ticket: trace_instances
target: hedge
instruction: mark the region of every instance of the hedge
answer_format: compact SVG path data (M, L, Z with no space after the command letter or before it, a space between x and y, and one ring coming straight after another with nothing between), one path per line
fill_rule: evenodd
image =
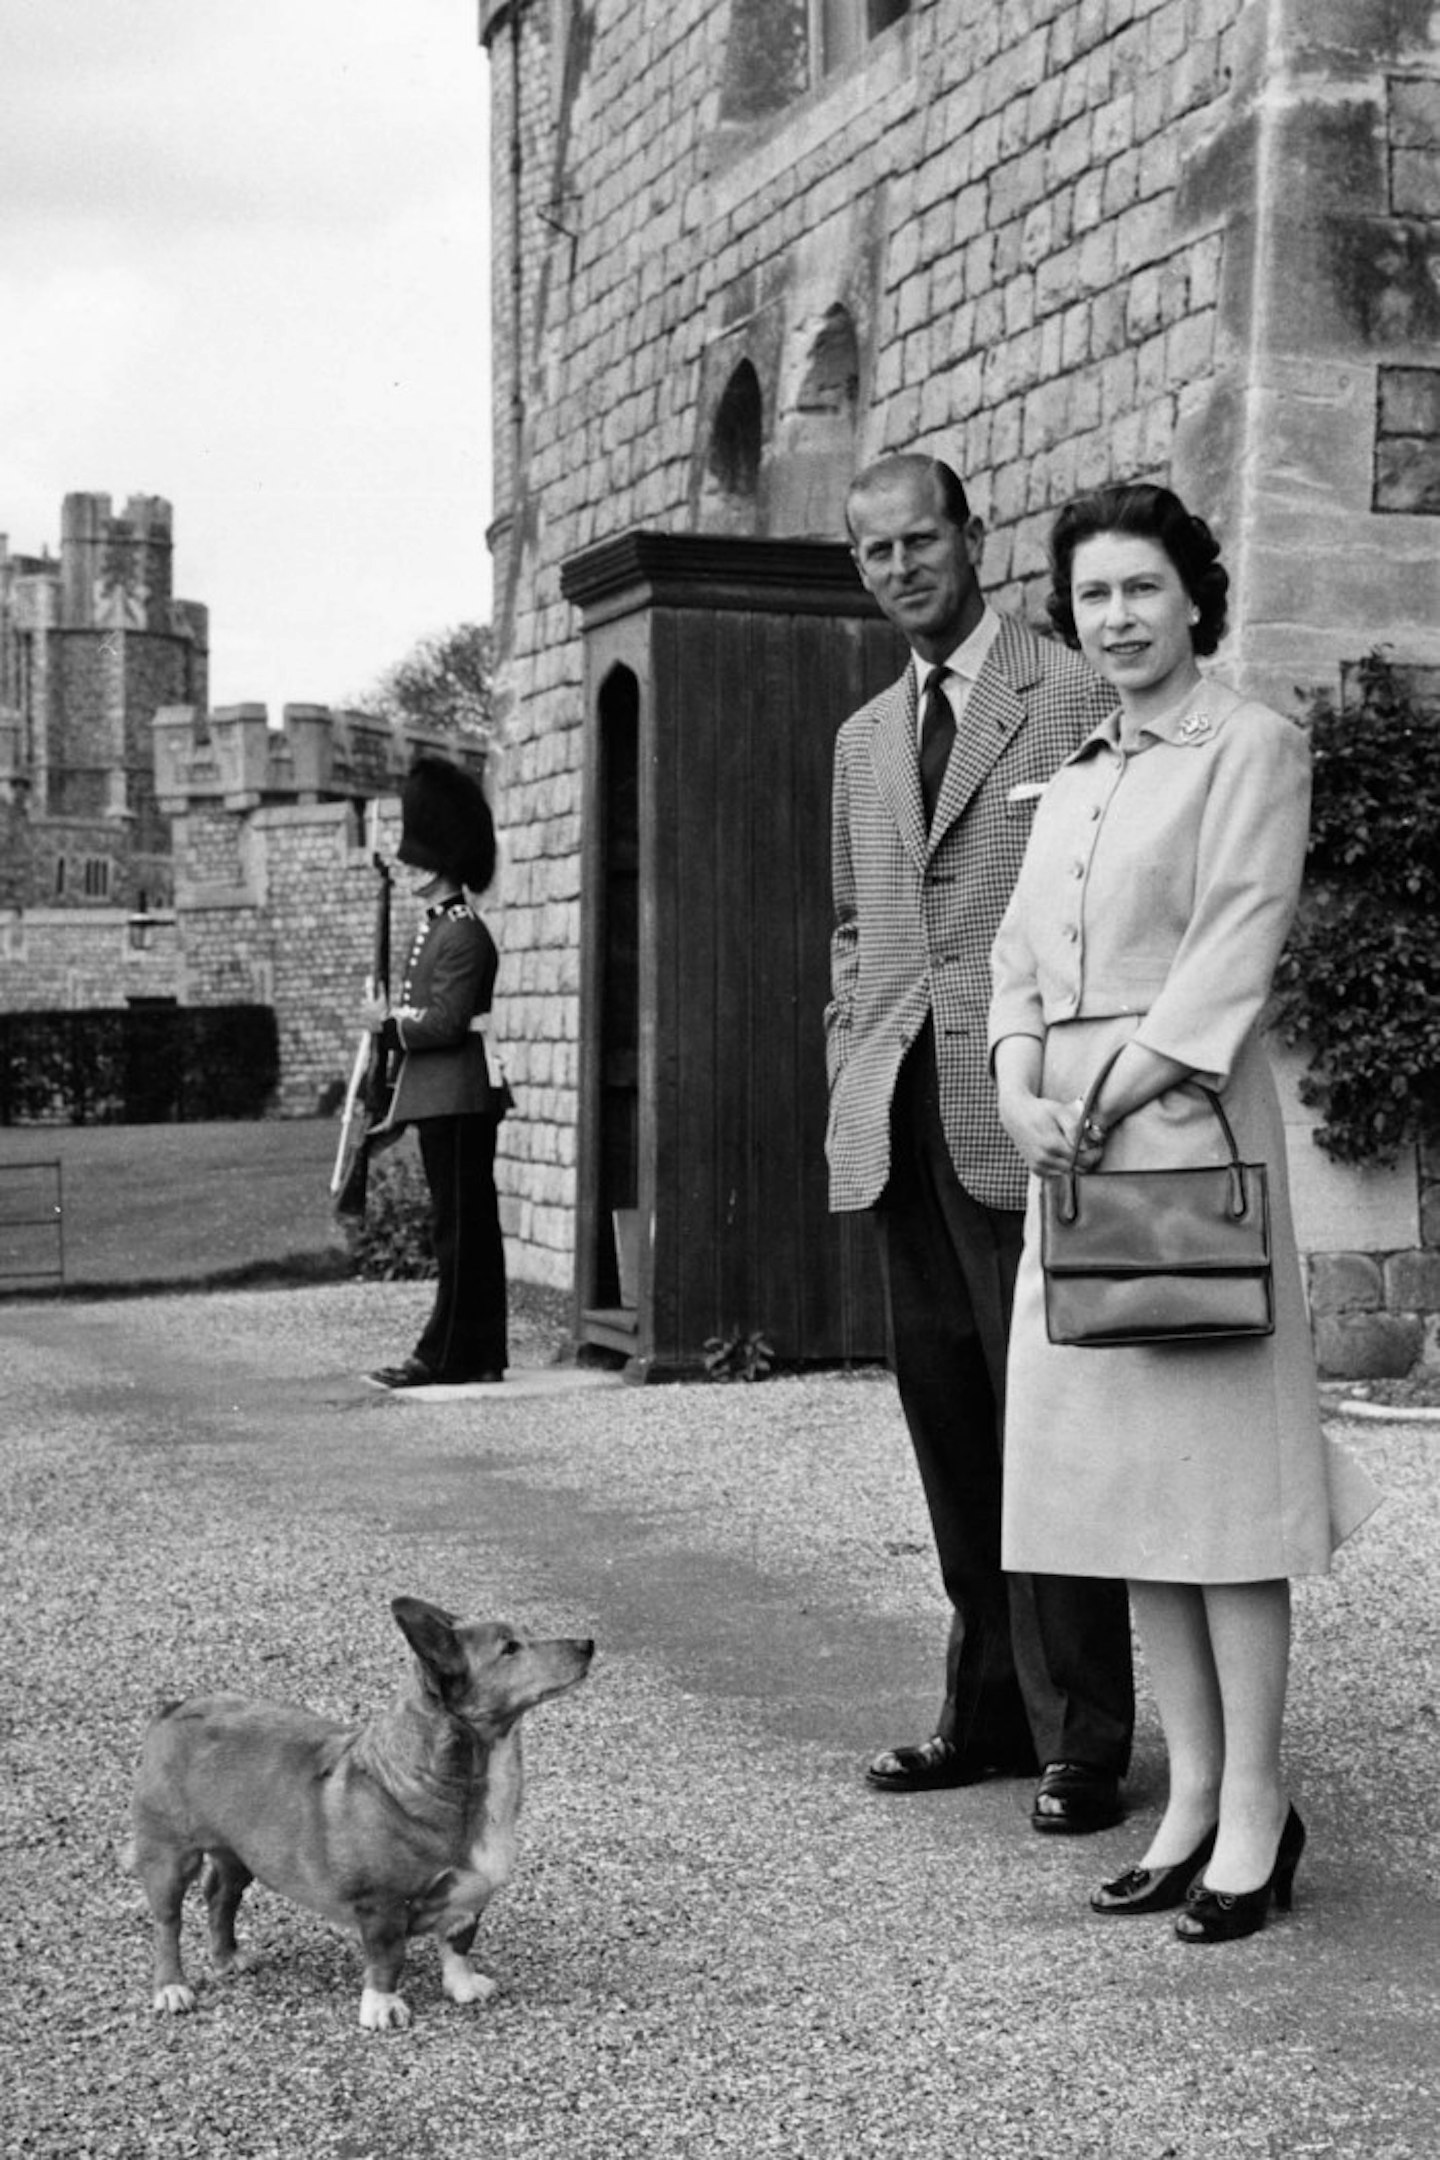
M272 1008L252 1005L193 1007L159 1005L108 1009L0 1012L0 1125L192 1122L261 1118L267 1112L279 1078L278 1032Z

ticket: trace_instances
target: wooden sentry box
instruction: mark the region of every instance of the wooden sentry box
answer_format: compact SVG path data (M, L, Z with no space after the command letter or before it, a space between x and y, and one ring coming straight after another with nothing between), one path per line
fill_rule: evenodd
M757 1337L784 1363L874 1359L884 1354L883 1308L870 1222L828 1213L824 1144L827 1102L822 1015L829 992L831 774L835 733L846 716L899 674L905 650L863 590L843 545L630 533L569 559L561 589L583 611L586 705L576 1323L580 1344L625 1354L631 1378L678 1377L704 1369L707 1344L733 1344L738 1364Z

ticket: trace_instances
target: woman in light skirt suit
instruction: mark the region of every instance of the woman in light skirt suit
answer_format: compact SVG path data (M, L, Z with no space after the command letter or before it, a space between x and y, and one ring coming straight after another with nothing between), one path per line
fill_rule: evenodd
M1003 1557L1007 1569L1126 1578L1167 1744L1170 1794L1155 1836L1135 1865L1093 1894L1095 1911L1130 1915L1184 1907L1174 1925L1182 1941L1209 1944L1255 1932L1274 1901L1286 1906L1305 1835L1282 1778L1281 1739L1290 1645L1290 1576L1325 1572L1334 1548L1375 1504L1369 1481L1328 1447L1320 1426L1311 1338L1289 1208L1283 1124L1258 1025L1300 890L1309 811L1309 744L1297 724L1201 675L1224 632L1228 579L1209 529L1167 489L1138 484L1102 488L1067 505L1052 534L1052 620L1115 690L1117 709L1056 775L1041 798L1020 878L994 947L990 1039L1002 1121L1034 1174L1009 1353ZM1218 1091L1245 1159L1269 1165L1276 1326L1272 1337L1106 1349L1053 1346L1047 1336L1038 1246L1038 1178L1068 1169L1078 1135L1082 1172L1205 1164L1229 1159L1217 1120L1192 1078ZM1082 1098L1106 1058L1120 1052L1081 1132Z

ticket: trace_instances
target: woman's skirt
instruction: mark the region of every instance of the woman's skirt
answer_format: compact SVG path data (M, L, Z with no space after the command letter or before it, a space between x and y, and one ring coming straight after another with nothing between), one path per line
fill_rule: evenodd
M1032 1180L1009 1349L1006 1414L1003 1565L1013 1571L1199 1583L1262 1580L1326 1572L1333 1550L1373 1509L1379 1498L1369 1478L1326 1439L1321 1429L1312 1343L1289 1202L1283 1121L1270 1067L1258 1039L1249 1039L1221 1096L1243 1159L1268 1165L1276 1325L1271 1337L1104 1349L1055 1346L1047 1339L1039 1248L1038 1180ZM1229 1159L1217 1119L1195 1086L1172 1090L1113 1127L1104 1153L1105 1170L1189 1166ZM1046 1036L1043 1091L1064 1101L1082 1097L1102 1061L1136 1030L1134 1016L1054 1026Z

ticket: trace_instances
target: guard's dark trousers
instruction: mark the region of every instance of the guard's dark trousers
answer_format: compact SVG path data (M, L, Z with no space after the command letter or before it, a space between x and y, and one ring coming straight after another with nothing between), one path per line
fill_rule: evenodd
M493 1165L500 1119L489 1113L419 1120L415 1128L431 1198L433 1240L438 1276L434 1308L413 1354L442 1381L463 1381L503 1373L507 1362L507 1286Z

